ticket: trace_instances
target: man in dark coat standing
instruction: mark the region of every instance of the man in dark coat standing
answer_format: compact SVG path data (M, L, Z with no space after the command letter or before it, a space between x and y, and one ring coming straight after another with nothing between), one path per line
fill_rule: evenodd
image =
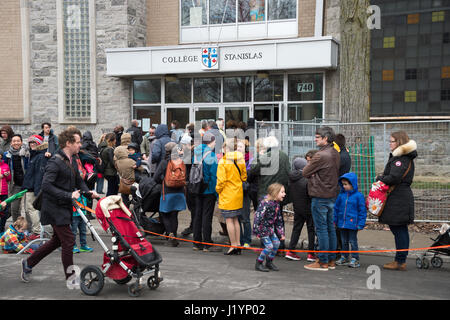
M126 132L131 134L131 136L132 142L137 143L139 147L140 146L142 142L143 138L142 139L142 134L141 129L137 126L139 126L139 124L137 120L132 120L132 126L129 128L128 128Z
M48 162L45 171L41 189L46 191L42 194L41 219L41 225L52 225L54 232L52 238L39 248L27 259L23 259L21 263L22 267L21 278L23 282L29 282L32 270L42 259L61 246L61 257L65 275L67 280L74 272L69 272L68 268L73 265L73 248L75 239L70 227L73 213L72 208L72 199L78 199L80 196L80 190L86 192L90 192L78 172L77 163L73 157L79 152L81 145L81 132L74 127L70 127L62 132L59 136L60 148L52 158ZM98 194L92 191L90 195L94 198L99 198Z

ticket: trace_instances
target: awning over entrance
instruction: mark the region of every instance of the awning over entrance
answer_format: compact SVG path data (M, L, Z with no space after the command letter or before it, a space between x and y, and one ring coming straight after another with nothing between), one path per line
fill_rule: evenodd
M303 69L335 69L338 65L338 42L330 36L317 38L301 38L282 40L272 40L245 42L223 43L215 45L207 44L154 47L111 49L106 49L107 65L107 76L125 77L145 75L172 74L184 74L222 72Z

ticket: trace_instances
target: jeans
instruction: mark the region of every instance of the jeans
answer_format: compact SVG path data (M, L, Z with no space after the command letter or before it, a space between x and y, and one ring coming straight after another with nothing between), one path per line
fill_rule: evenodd
M397 250L402 249L408 249L409 247L409 237L408 226L406 225L395 226L393 225L389 225L390 229L393 234L395 238L395 242L396 248ZM396 252L395 259L398 263L405 263L408 253L408 251L399 251L401 252Z
M268 260L273 260L275 256L280 245L280 241L276 235L275 233L270 236L264 237L261 238L261 240L262 244L263 242L264 248L257 259L258 261L263 262L266 256Z
M319 251L335 251L337 242L335 227L333 222L334 206L335 198L322 198L312 197L312 203L311 208L319 246ZM321 263L328 263L328 262L336 259L336 253L320 253L317 255Z
M86 225L84 221L82 220L81 216L73 216L72 219L71 229L74 235L75 241L75 246L76 244L76 237L78 229L80 233L79 239L80 237L80 246L83 247L87 245L86 238Z
M351 246L351 251L359 251L358 250L357 234L358 230L344 229L338 229L340 232L340 234L342 242L342 251L350 251L350 244ZM359 253L355 252L357 253L351 253L352 258L359 260ZM342 256L348 259L349 255L349 253L342 253Z
M216 200L216 194L202 194L196 196L195 201L195 211L193 222L193 240L197 242L201 242L212 243L212 223L214 211ZM193 244L199 247L203 247L203 244Z
M104 186L104 180L105 180L102 176L102 178L97 177L96 193L101 194L105 193L103 192Z
M250 210L251 200L248 194L249 193L244 193L243 204L242 214L239 216L239 220L241 227L240 240L241 238L241 245L244 245L246 243L251 244L252 238L251 240L251 235L252 229L251 231L250 214Z

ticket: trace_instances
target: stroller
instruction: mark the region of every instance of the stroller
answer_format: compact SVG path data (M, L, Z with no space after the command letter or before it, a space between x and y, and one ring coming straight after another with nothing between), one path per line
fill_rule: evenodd
M136 281L128 287L129 296L136 297L140 295L142 288L142 277L147 274L154 273L147 279L147 285L151 290L155 290L159 285L162 280L158 265L163 261L160 255L156 250L151 243L146 240L137 227L133 216L126 206L122 202L121 196L110 196L100 199L96 208L96 216L103 229L111 232L112 248L108 248L89 221L81 211L79 206L73 200L73 205L89 228L92 234L104 250L103 264L101 269L96 266L88 266L82 269L80 275L80 289L87 295L98 295L103 288L105 276L112 279L119 284L125 284L129 282L135 277Z
M416 260L416 267L420 269L429 269L430 263L426 256L428 252L435 253L431 259L431 265L435 268L440 268L443 264L443 259L437 255L441 254L446 256L450 256L450 247L446 247L448 248L443 248L429 249L423 254L419 256ZM430 247L432 248L442 246L450 245L450 226L444 224L441 228L438 236L436 239L430 238L434 242Z
M153 178L143 176L138 180L138 184L136 184L131 187L133 210L134 217L138 223L144 230L159 234L164 234L165 230L164 226L155 214L159 212L159 208L161 192L161 184L156 183ZM147 217L146 212L151 212L151 216Z

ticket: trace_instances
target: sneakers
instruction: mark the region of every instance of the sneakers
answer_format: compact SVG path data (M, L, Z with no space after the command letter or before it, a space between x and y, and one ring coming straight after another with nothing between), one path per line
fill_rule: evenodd
M304 268L308 270L319 271L328 271L328 264L326 263L319 263L321 262L317 260L317 261L311 264L307 265L304 266Z
M73 254L75 254L80 253L80 249L75 245L73 248Z
M21 262L21 280L26 283L30 282L32 270L30 267L28 267L27 261L24 259L22 259Z
M308 254L307 257L307 261L311 262L315 262L317 258L316 257L314 254Z
M79 252L85 253L89 253L93 251L93 248L89 247L86 245L87 246L82 246L79 248Z
M360 266L360 264L358 260L354 258L352 258L348 266L352 268L359 268Z
M168 242L168 246L175 247L176 247L180 244L179 243L177 239L175 239L175 237L174 233L170 233L169 235Z
M198 251L202 250L202 247L200 247L194 244L193 247L193 251Z
M292 252L288 251L285 256L286 259L296 261L302 260L301 259L299 256Z
M348 265L349 263L349 259L344 257L345 256L341 256L339 260L336 261L336 265L340 265L338 266L344 265Z

